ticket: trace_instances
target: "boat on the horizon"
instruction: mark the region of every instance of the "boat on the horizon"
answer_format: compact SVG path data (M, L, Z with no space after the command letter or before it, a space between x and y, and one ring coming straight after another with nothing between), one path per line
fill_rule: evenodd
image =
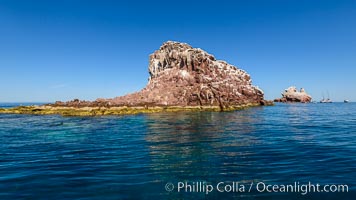
M349 103L349 100L344 100L344 103Z
M320 103L332 103L332 101L329 96L329 92L327 92L328 97L329 98L325 99L323 94L323 98L321 101L320 99Z
M324 99L320 100L320 103L332 103L332 100L328 98L326 99L322 98Z

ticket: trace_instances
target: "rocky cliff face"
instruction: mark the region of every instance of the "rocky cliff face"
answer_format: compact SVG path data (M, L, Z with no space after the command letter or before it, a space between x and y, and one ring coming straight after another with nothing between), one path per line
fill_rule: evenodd
M98 99L94 102L82 101L77 99L67 102L56 102L53 106L70 106L74 107L97 106L101 107L122 106L142 106L146 107L157 106L219 106L221 110L233 106L252 104L270 105L272 102L265 101L263 91L257 87L252 85L251 77L247 72L232 65L224 61L218 60L212 55L198 48L194 48L187 44L183 43L168 41L163 44L159 49L149 56L149 80L147 86L140 91L130 94L110 99Z
M149 81L146 87L138 92L107 100L116 105L127 105L131 106L140 105L194 106L216 106L225 107L231 105L238 105L250 103L263 103L264 95L262 90L252 84L251 78L249 74L243 70L231 65L224 61L216 60L214 56L198 48L194 48L187 44L183 43L168 41L163 44L159 49L149 56Z
M308 95L302 87L300 90L301 91L297 91L296 87L292 86L288 88L282 93L282 98L276 99L273 101L278 102L299 102L306 103L311 102L312 98L309 94Z

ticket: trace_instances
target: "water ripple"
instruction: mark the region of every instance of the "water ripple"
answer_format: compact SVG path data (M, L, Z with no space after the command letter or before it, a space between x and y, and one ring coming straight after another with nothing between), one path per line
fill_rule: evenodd
M50 194L51 199L178 199L184 198L199 199L243 198L252 199L292 199L302 197L289 194L211 194L207 196L203 194L190 194L168 193L163 189L166 182L189 181L206 181L210 182L227 181L266 181L271 183L286 184L296 181L309 181L327 184L349 184L351 189L355 191L356 169L356 104L279 104L273 107L262 107L233 112L220 113L212 112L190 113L158 113L145 115L92 117L72 117L0 114L0 199L48 199ZM312 196L315 200L326 196Z

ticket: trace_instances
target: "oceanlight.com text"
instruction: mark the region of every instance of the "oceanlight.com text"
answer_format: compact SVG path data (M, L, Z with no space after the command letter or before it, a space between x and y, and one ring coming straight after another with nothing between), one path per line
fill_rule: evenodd
M168 182L165 186L165 190L169 192L190 193L203 193L208 194L214 191L222 193L249 193L253 192L264 193L298 193L302 195L306 195L309 193L344 193L349 191L349 188L347 184L322 184L309 182L307 183L294 182L291 184L271 184L263 182L248 182L228 181L224 181L218 182L214 184L208 182L202 181L189 182L185 181L186 182L178 182L174 183Z

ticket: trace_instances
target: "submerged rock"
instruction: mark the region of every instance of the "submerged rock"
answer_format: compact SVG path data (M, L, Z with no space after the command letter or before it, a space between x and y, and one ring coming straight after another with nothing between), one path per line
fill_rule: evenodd
M311 102L312 98L309 94L308 95L302 87L298 92L295 86L292 86L288 88L282 93L282 98L275 99L274 101L277 102L296 102L307 103Z

